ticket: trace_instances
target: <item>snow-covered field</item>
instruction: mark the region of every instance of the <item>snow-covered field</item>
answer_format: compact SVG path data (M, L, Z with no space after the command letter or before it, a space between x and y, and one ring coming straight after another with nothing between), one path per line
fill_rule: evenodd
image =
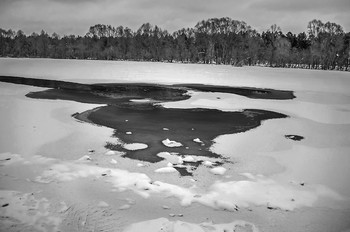
M165 160L154 164L123 158L117 153L104 148L105 143L111 139L112 129L79 122L70 116L74 113L92 109L97 105L58 100L39 100L24 97L28 92L41 90L43 88L0 83L0 114L0 231L7 231L238 231L350 231L350 73L344 72L246 67L182 64L34 59L4 59L0 60L0 75L8 75L90 83L113 82L178 83L193 83L270 88L295 91L295 99L283 100L252 99L234 94L192 92L190 99L178 102L162 103L165 108L207 108L228 111L237 111L245 109L263 109L285 114L288 118L268 120L255 129L242 133L217 136L210 150L227 158L223 166L215 167L214 163L222 161L215 158L186 156L178 157L166 150L181 143L164 138L164 152L157 154ZM203 161L192 176L180 176L174 167L181 166L183 162L194 162ZM147 151L148 146L140 141L136 144L123 144L126 149ZM299 141L287 138L286 135L299 135L305 138ZM201 137L193 139L194 143L202 144Z

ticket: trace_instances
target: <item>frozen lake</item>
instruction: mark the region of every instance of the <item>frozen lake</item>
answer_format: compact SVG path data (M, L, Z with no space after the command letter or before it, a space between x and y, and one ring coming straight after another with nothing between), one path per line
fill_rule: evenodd
M175 100L154 99L152 93L143 98L143 93L126 99L129 103L123 107L109 108L115 95L100 95L96 98L77 97L76 92L60 94L60 88L54 94L45 88L0 82L0 172L0 191L1 215L9 218L0 219L0 225L8 231L26 230L41 231L87 231L94 228L110 231L156 231L163 227L167 231L216 231L233 230L239 228L243 231L350 231L350 168L350 73L346 72L225 66L190 64L177 64L138 62L34 59L16 59L0 58L0 75L75 82L86 84L104 83L199 84L221 86L258 88L291 91L295 97L290 99L267 99L220 91L201 91L197 89L189 89L187 98ZM154 111L146 111L149 104L156 104L158 108ZM191 175L185 175L179 170L187 170ZM236 130L227 130L234 125ZM139 159L147 156L153 159Z

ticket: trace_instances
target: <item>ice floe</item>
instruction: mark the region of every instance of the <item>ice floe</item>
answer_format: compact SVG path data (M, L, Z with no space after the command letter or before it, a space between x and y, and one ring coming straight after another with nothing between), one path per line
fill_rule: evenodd
M182 159L183 162L196 162L196 160L193 156L187 155L189 156L186 156L183 158Z
M131 102L135 102L140 103L150 102L150 99L130 99Z
M155 170L154 172L159 173L170 173L177 172L177 170L173 167L171 166L169 167L170 166L161 168Z
M148 148L148 145L147 144L139 143L132 143L128 144L126 143L122 145L124 149L132 151L138 150L142 150Z
M162 142L165 146L170 147L179 147L184 146L179 142L178 142L170 140L168 138L162 141Z

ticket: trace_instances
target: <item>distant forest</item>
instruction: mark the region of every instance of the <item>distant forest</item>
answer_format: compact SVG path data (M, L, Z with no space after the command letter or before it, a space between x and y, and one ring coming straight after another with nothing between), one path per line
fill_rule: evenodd
M296 35L290 32L284 34L278 26L273 25L266 31L259 33L244 22L225 18L214 18L198 22L194 28L181 29L172 33L147 23L143 24L137 31L133 31L127 27L98 24L90 27L85 36L66 35L62 37L56 33L49 35L42 30L40 34L34 33L26 36L21 30L17 31L0 29L0 57L21 57L71 59L117 60L172 62L218 64L227 64L236 66L251 65L260 65L274 67L285 67L319 69L332 69L350 71L350 33L345 33L340 25L330 22L324 23L319 20L312 20L307 25L307 32L302 32Z

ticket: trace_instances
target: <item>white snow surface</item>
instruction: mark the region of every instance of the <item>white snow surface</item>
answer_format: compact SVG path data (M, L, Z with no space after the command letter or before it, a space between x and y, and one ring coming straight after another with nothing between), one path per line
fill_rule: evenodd
M222 224L204 223L197 224L180 221L171 221L165 218L160 218L152 220L135 223L126 228L123 232L137 232L141 231L146 232L153 232L157 231L170 232L213 232L232 231L236 231L236 228L243 227L248 230L253 232L257 232L259 231L257 227L251 223L239 220L231 223Z
M343 197L325 186L319 185L300 186L292 183L278 182L270 178L259 175L247 174L241 174L247 180L235 181L217 181L205 190L184 187L159 181L154 181L145 174L132 172L114 168L105 168L77 162L56 162L35 179L39 183L49 183L53 181L71 181L80 178L101 178L111 184L113 188L120 191L131 190L140 195L146 198L155 193L163 193L178 198L181 205L186 206L190 205L195 202L217 209L236 210L237 207L244 208L252 205L263 206L269 206L289 210L307 206L311 208L319 199L330 199L341 202L345 200ZM161 173L176 171L171 167L165 167L157 171ZM107 172L108 176L101 176ZM46 162L52 163L54 161L50 160Z
M332 71L310 70L277 68L255 67L234 67L227 65L178 64L150 62L114 61L78 60L36 59L18 58L0 58L0 70L1 75L23 76L48 79L77 81L83 83L121 82L152 83L162 83L166 84L183 83L196 83L217 85L240 86L256 87L303 91L321 91L329 93L348 93L348 87L350 83L349 73L345 72Z
M171 108L209 108L227 111L235 111L250 108L268 110L288 114L289 118L263 121L262 125L244 133L217 136L210 150L234 162L234 169L230 170L230 175L238 175L244 173L238 178L227 178L211 175L206 167L202 168L208 175L199 175L198 183L205 179L205 185L192 186L177 184L168 181L175 175L162 175L153 173L154 168L149 170L150 175L114 168L106 168L102 165L94 166L93 162L78 162L78 158L85 154L88 148L103 146L112 133L112 129L77 123L70 117L71 112L82 112L96 105L62 101L48 101L25 98L24 95L30 91L43 90L39 88L0 83L2 118L0 122L0 153L0 162L2 170L15 170L22 167L37 170L35 180L42 183L65 182L87 178L109 183L112 189L121 191L130 190L146 198L154 194L176 197L184 207L196 203L218 209L232 210L254 206L278 208L285 210L292 210L308 207L318 213L319 206L334 209L339 205L343 208L349 209L350 189L349 181L350 145L350 77L348 72L248 67L238 68L229 66L211 65L146 63L136 62L60 60L44 59L20 59L0 58L0 74L88 83L116 82L180 83L196 83L220 85L270 88L295 91L296 98L291 100L274 100L252 99L237 95L221 93L205 93L191 92L192 98L184 101L163 103L163 106ZM142 231L164 228L176 231L186 231L184 227L196 229L200 231L223 231L215 229L215 224L207 228L200 224L170 221L166 219L156 219L155 221L141 222ZM46 213L29 217L20 212L22 206L25 202L13 202L14 208L8 208L5 214L25 223L35 223L39 220L51 220L43 217ZM37 150L58 141L65 141L60 143L60 150L50 157L60 157L66 154L62 161L33 155ZM0 201L22 196L19 192L1 190ZM175 154L163 153L159 157L166 157L166 161L176 164L182 161ZM305 139L297 142L284 138L288 134L303 135ZM209 162L221 161L195 157L198 160L203 160L204 165L213 166ZM42 154L55 152L50 145ZM95 142L79 149L81 144L86 144L85 140ZM134 223L127 231L137 231L136 227ZM51 223L54 227L58 222L53 218ZM269 220L263 215L259 215L264 219ZM141 170L146 172L148 166ZM44 166L46 171L40 172ZM297 183L305 183L304 187ZM75 154L74 159L69 156Z

